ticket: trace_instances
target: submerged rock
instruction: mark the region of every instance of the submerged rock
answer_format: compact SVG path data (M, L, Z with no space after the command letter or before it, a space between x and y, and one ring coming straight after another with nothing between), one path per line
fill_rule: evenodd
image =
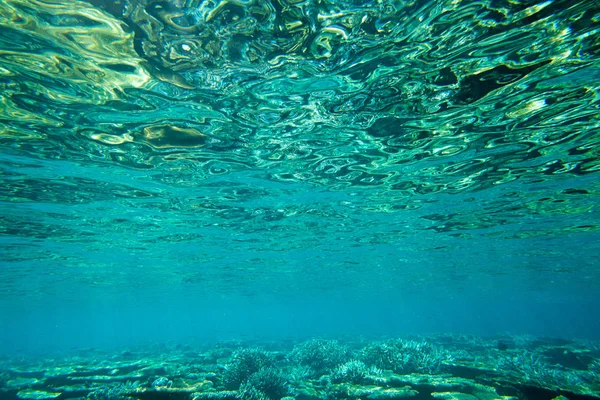
M295 390L295 398L298 400L314 400L321 399L322 397L319 392L315 389L311 387L306 386L306 387L299 388Z
M208 399L209 400L237 400L238 398L237 391L217 391L219 392L200 393L196 393L192 395L191 399L194 400Z
M334 384L327 388L327 398L361 399L390 399L405 399L414 397L420 394L419 392L409 387L397 388L390 387L370 386L354 385L342 384L338 385Z
M21 391L17 393L17 397L21 399L33 399L37 400L54 399L59 397L63 393L57 392L52 392L40 390L31 389L27 389Z
M497 395L491 396L487 396L481 393L474 394L470 394L459 392L435 392L430 394L433 398L443 400L488 400L486 399L495 400L519 400L515 397L509 396L501 396Z
M173 382L167 378L165 377L159 377L153 381L151 386L154 388L170 388L173 386Z
M435 392L430 394L430 395L436 399L447 400L479 400L479 398L473 395L459 392Z
M38 384L43 383L43 381L39 379L35 378L23 377L16 377L12 379L11 379L6 382L6 387L18 389L19 388L26 387Z
M362 399L369 399L373 400L378 399L406 399L414 397L420 394L415 390L408 388L385 388L377 387L375 388L365 390L363 389L356 392L356 394Z

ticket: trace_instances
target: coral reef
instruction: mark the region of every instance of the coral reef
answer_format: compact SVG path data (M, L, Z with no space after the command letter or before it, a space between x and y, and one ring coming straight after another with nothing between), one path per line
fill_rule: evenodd
M451 362L452 358L450 354L438 346L433 345L424 341L413 341L396 339L383 342L373 343L367 346L361 351L360 358L366 365L371 365L384 370L388 369L398 373L411 373L416 372L433 374L441 372L446 362Z
M278 368L263 368L251 375L247 382L247 383L261 392L271 399L279 399L289 394L289 385L286 377Z
M318 374L328 371L349 360L350 356L350 352L348 348L342 345L336 340L313 339L295 346L290 356L290 360L303 365L308 366Z
M0 357L0 399L147 400L173 399L178 400L240 400L395 399L418 398L457 400L564 399L600 399L600 352L594 342L510 337L492 338L441 335L424 338L398 339L369 342L363 340L338 342L334 340L316 339L301 343L252 342L251 347L237 341L194 349L189 346L158 346L127 349L115 353L85 350L79 353L52 357ZM499 341L508 345L499 348Z
M274 362L274 357L270 354L263 350L254 348L240 349L234 353L232 359L225 367L225 372L223 375L223 379L226 387L230 389L238 389L240 385L249 379L251 375L260 371L261 369L273 366Z
M331 373L331 381L334 383L340 383L345 382L355 384L366 384L375 383L378 378L382 376L382 371L374 367L368 367L364 362L353 360L340 365Z

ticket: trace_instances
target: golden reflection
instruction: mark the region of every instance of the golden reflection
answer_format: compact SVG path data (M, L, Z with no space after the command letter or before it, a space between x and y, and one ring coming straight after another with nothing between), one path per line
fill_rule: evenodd
M0 23L13 36L27 41L28 46L17 46L13 49L0 49L0 60L4 74L35 76L38 83L35 88L37 93L52 99L62 101L100 104L118 98L121 91L126 88L141 88L150 81L150 77L141 65L142 61L134 51L133 34L127 31L124 23L82 1L48 2L32 0L6 0L0 3Z
M147 127L143 129L142 140L149 144L151 146L159 149L184 147L185 148L190 148L203 147L206 142L206 136L196 129L165 124L161 124Z

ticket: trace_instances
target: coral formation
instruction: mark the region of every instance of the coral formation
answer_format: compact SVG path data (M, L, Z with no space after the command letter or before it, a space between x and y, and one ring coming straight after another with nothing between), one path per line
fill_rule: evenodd
M289 386L285 375L277 368L268 367L261 369L257 372L251 375L247 382L247 384L265 394L269 399L279 399L289 394Z
M308 366L314 370L317 374L328 371L349 360L350 353L347 347L342 345L336 340L313 339L295 346L290 356L291 360L302 365Z
M369 367L361 361L353 360L338 366L331 374L331 379L333 383L339 383L346 382L354 384L365 384L376 383L377 379L382 376L382 371L374 367Z
M186 400L241 400L393 399L418 398L486 400L496 399L571 398L600 398L600 353L591 342L574 342L546 339L524 340L503 337L502 341L511 344L507 349L497 349L498 338L440 335L416 340L396 339L369 343L315 339L297 345L253 342L250 348L238 342L192 349L187 346L158 346L121 351L115 354L99 351L61 357L38 358L10 357L0 358L0 399L14 399L143 400L175 399Z
M223 379L226 387L230 389L237 389L254 374L260 371L261 369L271 367L274 365L274 357L270 354L263 350L255 348L250 348L246 349L241 349L235 352L230 362L226 364Z
M451 355L439 347L423 341L412 341L396 339L370 344L361 351L360 359L368 365L372 365L381 369L388 369L398 373L411 373L416 372L433 374L441 372L445 363L451 361Z

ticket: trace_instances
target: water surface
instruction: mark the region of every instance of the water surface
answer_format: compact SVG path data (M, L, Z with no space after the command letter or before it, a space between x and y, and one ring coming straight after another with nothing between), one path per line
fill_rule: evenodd
M593 1L220 1L73 1L7 0L0 3L0 351L9 353L152 342L353 335L384 336L430 332L453 332L486 335L509 333L598 339L600 259L599 169L600 7Z

